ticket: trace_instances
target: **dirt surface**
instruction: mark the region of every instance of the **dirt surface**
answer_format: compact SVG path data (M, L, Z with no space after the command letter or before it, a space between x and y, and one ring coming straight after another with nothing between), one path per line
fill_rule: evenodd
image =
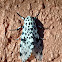
M45 40L43 40L44 49L43 50L43 54L42 61L37 61L38 62L62 62L62 0L42 0L44 1L40 0L0 0L0 62L21 62L20 57L20 53L19 55L20 51L20 40L16 41L18 40L13 40L15 39L21 35L22 31L10 31L8 30L15 29L21 25L23 24L23 20L15 13L18 12L21 16L25 17L29 16L27 15L35 17L36 15L36 13L37 15L40 9L40 13L38 17L38 18L40 21L44 26L44 28L48 28L49 29L45 29L44 32L44 36ZM32 62L36 62L36 60L37 59L33 59L33 60L30 61ZM22 20L21 24L20 22L19 19L20 20ZM29 62L28 60L27 62Z

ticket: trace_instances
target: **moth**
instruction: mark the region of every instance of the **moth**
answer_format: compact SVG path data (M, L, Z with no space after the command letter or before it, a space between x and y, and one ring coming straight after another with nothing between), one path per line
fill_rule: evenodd
M25 62L31 55L32 53L34 55L36 59L41 60L42 58L42 50L41 39L38 33L38 30L35 22L36 20L36 18L39 14L35 17L28 16L25 18L19 15L21 14L17 13L24 21L24 25L19 27L16 29L14 30L20 30L18 29L23 28L22 31L22 33L20 37L16 39L19 40L17 39L21 38L20 47L20 57L22 61L23 62ZM37 26L41 28L39 25Z

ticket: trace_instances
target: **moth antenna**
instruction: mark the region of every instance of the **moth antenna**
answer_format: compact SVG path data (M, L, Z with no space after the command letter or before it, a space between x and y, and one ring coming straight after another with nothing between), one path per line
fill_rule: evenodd
M16 12L24 21L25 18L21 16L20 15L20 14Z
M36 19L40 13L40 12L43 7L43 10L45 8L44 1L42 0L42 8L41 7L37 15L36 14Z
M37 15L34 17L37 18L40 13L40 10Z

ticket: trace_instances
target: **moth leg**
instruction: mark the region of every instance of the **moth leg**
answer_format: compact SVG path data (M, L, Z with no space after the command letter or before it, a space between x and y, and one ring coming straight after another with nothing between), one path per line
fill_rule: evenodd
M45 39L40 37L39 41L40 40L47 40Z
M16 12L24 21L25 18L21 16L20 15L20 14Z
M16 29L18 30L23 27L21 26Z
M18 29L23 28L21 26L16 29L10 30L11 31L20 30Z
M38 27L45 30L46 29L50 29L48 28L43 28L39 25L36 27Z
M41 40L46 40L43 38L41 38Z
M22 36L18 37L17 39L14 40L19 40L21 37Z
M42 27L38 25L39 28L44 29Z

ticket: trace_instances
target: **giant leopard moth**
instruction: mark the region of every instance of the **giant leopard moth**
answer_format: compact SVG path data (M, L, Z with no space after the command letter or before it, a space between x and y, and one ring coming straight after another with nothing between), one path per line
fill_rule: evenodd
M20 49L20 57L22 61L23 62L25 62L31 55L32 53L34 55L36 59L41 60L42 58L42 50L41 39L38 33L38 29L37 29L35 21L36 21L36 18L39 14L35 17L28 16L25 18L19 15L19 13L17 13L24 21L24 26L21 26L14 30L20 30L18 29L23 28L22 31L22 33L20 37L16 39L19 40L17 39L21 38ZM38 27L40 27L39 25Z

